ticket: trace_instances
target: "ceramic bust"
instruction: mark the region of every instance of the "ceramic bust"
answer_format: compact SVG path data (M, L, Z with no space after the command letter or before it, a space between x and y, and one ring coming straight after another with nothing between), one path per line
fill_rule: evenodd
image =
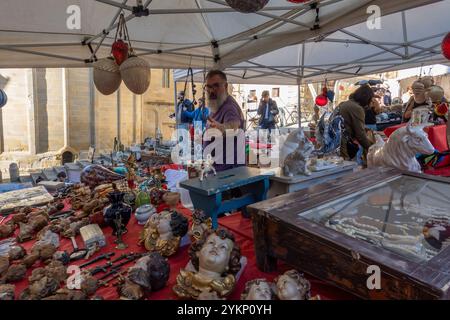
M217 230L209 230L204 232L202 238L198 241L192 244L189 250L191 261L195 271L189 271L186 269L181 269L177 279L177 283L172 290L180 297L191 299L197 299L206 292L217 293L218 298L222 298L230 294L234 289L236 280L235 277L241 267L240 260L241 256L240 249L236 244L233 235L229 232L223 229Z
M367 157L368 161L368 168L381 166L392 167L401 170L405 170L413 172L421 172L421 167L416 158L416 154L433 154L435 149L429 140L427 135L423 130L423 126L412 126L410 122L407 126L397 129L389 138L386 143L379 135L376 136L377 142L369 148Z
M282 275L278 277L274 280L276 284L276 291L277 295L280 300L308 300L310 297L310 290L311 286L309 281L301 274L295 270L289 270Z
M126 278L122 280L118 288L118 292L122 300L125 299L137 300L143 298L146 293L156 291L162 289L166 284L169 278L170 272L170 266L166 258L162 257L158 252L153 252L139 259L133 267L129 268Z
M272 284L265 279L255 279L246 283L244 291L241 295L241 300L273 300L274 296L274 292L272 289Z
M144 230L141 236L140 244L144 244L145 248L150 251L155 251L166 257L173 255L179 248L181 238L188 232L188 220L182 215L175 211L162 211L161 213L152 215L144 226Z
M212 221L211 217L207 216L204 212L205 211L197 209L193 211L192 218L193 223L192 224L191 229L189 232L189 234L193 241L198 241L206 230L210 230L212 227Z

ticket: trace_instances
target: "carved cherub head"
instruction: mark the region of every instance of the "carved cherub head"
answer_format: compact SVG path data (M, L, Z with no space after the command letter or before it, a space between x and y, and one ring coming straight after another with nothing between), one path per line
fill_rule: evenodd
M310 298L310 290L311 286L309 281L301 274L295 270L290 270L275 279L277 295L280 300L306 300Z
M200 239L205 230L208 230L212 228L212 222L211 217L205 214L206 213L202 210L197 209L193 211L192 218L193 221L191 229L189 233L196 241Z
M265 279L255 279L246 283L244 291L241 295L241 300L274 300L274 291L272 288L272 284Z
M228 274L237 274L241 267L240 260L241 257L240 248L236 245L234 237L231 233L223 229L216 230L208 230L204 232L202 238L196 242L192 244L189 250L189 254L193 265L197 271L201 268L210 271L220 274L224 276Z

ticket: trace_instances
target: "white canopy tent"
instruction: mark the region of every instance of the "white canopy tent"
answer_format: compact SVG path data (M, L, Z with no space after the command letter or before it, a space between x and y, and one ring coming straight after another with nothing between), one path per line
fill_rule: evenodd
M235 72L237 76L242 77L241 70L246 69L249 77L264 74L275 64L285 79L292 79L292 70L299 66L298 47L288 47L310 39L326 37L339 42L322 42L327 48L322 55L314 51L315 43L306 44L304 77L311 70L327 68L323 64L329 64L333 57L329 50L336 50L349 35L332 34L336 31L367 20L367 6L376 4L384 15L434 3L438 0L398 0L394 1L372 0L313 0L301 5L282 0L271 0L265 8L255 14L243 14L232 9L221 0L142 0L143 9L149 9L148 16L137 17L132 12L137 0L1 0L0 5L0 68L21 67L79 67L88 66L97 58L108 56L114 37L118 15L123 9L127 22L130 36L137 55L146 58L154 68L205 68L218 67ZM371 47L367 54L375 54L380 47L393 49L403 38L378 38L361 30L352 27L347 30L381 43ZM436 16L445 15L447 10L433 11L433 16L427 19L420 17L427 26L416 35L428 38L433 32ZM348 43L352 46L360 46L356 41L366 42L360 38L352 36ZM433 46L437 38L421 41L421 46ZM314 60L309 61L309 57L320 56L319 67L314 67ZM449 27L442 22L438 22L441 33ZM336 74L350 73L352 68L337 70ZM418 54L412 58L423 58L411 47L410 54ZM349 61L338 59L330 63L344 63ZM266 63L270 68L256 70ZM375 34L387 34L381 30ZM434 51L434 47L422 53ZM408 34L408 39L415 39ZM448 0L443 2L448 5Z
M450 63L441 53L440 45L443 38L450 30L450 20L447 15L450 10L450 0L446 0L382 16L380 20L380 29L369 29L366 21L361 23L317 36L304 40L299 40L298 44L284 47L262 55L240 62L225 69L232 83L272 84L297 85L300 78L303 82L316 82L325 80L340 79L373 74L425 65ZM177 70L175 79L182 80L185 76L187 71ZM197 70L196 81L203 81L203 73Z

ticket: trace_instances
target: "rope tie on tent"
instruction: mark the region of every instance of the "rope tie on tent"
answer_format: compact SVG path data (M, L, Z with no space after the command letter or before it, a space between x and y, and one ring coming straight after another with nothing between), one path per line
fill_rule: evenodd
M311 3L311 9L316 11L316 16L314 25L311 29L311 31L317 30L321 28L320 25L320 19L319 17L320 9L317 5L317 3L313 3L312 5Z

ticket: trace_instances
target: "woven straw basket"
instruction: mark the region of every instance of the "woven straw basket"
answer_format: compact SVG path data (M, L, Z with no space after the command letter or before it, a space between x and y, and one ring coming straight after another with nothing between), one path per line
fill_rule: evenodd
M147 61L143 59L139 58L135 56L130 56L127 60L122 63L120 67L120 72L123 80L128 89L134 93L140 95L146 92L150 84L151 72L150 67Z

